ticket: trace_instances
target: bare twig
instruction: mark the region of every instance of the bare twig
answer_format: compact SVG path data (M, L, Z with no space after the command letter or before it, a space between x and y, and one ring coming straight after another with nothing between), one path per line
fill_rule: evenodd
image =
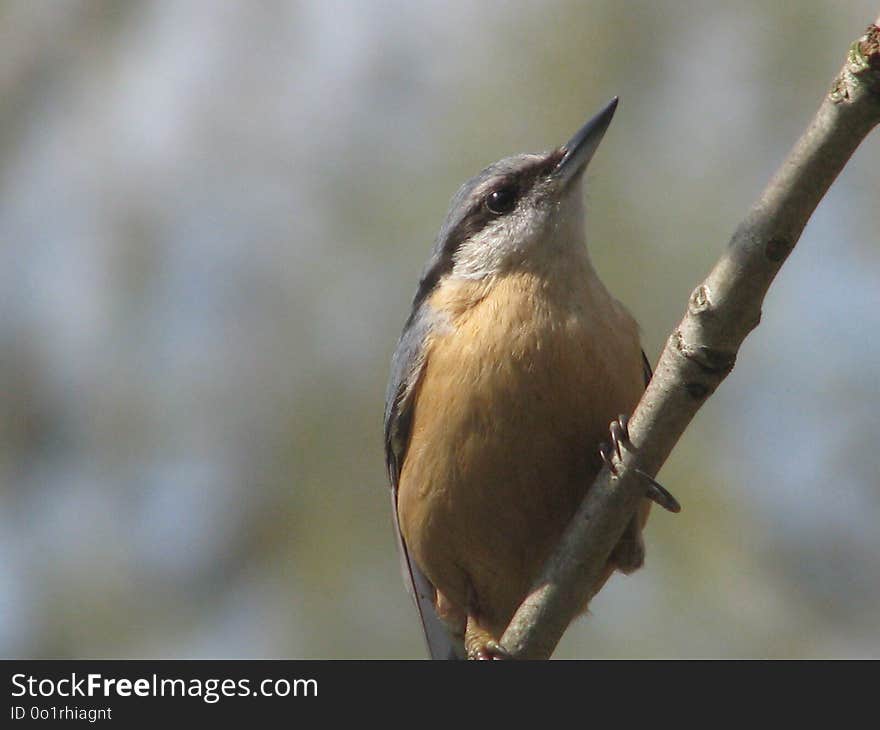
M591 596L601 579L606 561L648 485L636 472L636 468L655 475L695 414L733 368L739 347L748 333L758 325L765 293L797 241L816 206L865 136L880 120L880 18L851 47L845 64L805 132L732 237L731 242L705 281L691 295L685 316L668 340L652 380L630 421L630 435L634 448L625 452L613 478L607 467L600 473L565 532L557 548L501 639L503 645L514 658L549 658L572 618Z

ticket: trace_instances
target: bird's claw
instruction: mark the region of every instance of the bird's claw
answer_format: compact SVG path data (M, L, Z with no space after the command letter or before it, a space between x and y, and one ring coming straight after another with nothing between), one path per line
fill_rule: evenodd
M611 442L619 460L622 460L622 454L621 445L626 446L628 449L631 445L628 429L628 416L622 414L610 423L609 428L611 438Z
M617 476L617 470L613 460L613 456L614 452L606 441L599 444L598 451L602 461L608 468L612 475Z
M622 446L628 448L632 446L629 436L628 427L629 418L625 415L621 414L619 417L611 422L609 428L611 444L604 442L599 445L599 454L604 464L607 465L613 476L617 476L618 472L614 462L614 456L616 453L618 461L622 461Z
M599 447L599 455L613 476L618 476L618 470L614 462L614 455L617 455L618 460L622 460L622 446L628 449L632 448L628 428L629 418L625 415L621 415L611 422L609 428L611 439L611 445L605 442L601 443ZM681 512L681 506L674 496L652 477L637 467L634 471L648 482L646 496L664 509L673 513Z
M646 493L646 497L650 499L664 509L672 513L679 513L681 510L681 505L674 496L652 477L637 467L634 471L648 482L648 487Z

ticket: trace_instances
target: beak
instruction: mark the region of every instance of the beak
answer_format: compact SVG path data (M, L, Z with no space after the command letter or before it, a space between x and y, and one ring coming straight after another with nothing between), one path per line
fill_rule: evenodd
M566 183L582 173L594 154L608 127L615 112L618 102L618 97L614 97L606 107L585 124L581 128L570 140L561 147L560 151L564 153L562 158L553 171L553 175Z

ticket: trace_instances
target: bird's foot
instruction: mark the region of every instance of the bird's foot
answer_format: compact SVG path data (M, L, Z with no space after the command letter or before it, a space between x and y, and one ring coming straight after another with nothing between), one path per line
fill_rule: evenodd
M599 454L603 462L609 469L613 476L618 476L618 470L614 460L616 454L618 462L622 460L622 448L631 449L632 445L630 439L628 429L628 424L629 420L628 416L621 414L618 418L612 421L609 426L610 438L610 445L606 442L601 443L599 447Z
M510 660L512 657L497 641L491 640L485 643L469 646L467 654L469 660Z
M611 444L603 442L599 447L599 454L603 462L609 469L613 476L618 476L618 470L614 460L615 454L618 461L622 460L622 447L631 450L633 446L630 440L628 425L629 417L623 414L611 422L609 428ZM648 482L646 497L650 499L666 510L675 513L680 512L681 508L680 504L671 493L652 477L637 467L634 471Z
M465 649L468 660L507 660L512 658L509 654L494 637L491 632L481 625L472 613L468 616L465 634Z

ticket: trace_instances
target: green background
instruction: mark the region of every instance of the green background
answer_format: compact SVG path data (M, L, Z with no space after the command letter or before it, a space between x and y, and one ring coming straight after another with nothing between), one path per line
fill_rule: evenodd
M430 245L459 183L504 155L557 146L614 94L621 104L588 177L589 244L598 273L638 317L653 362L687 300L818 105L852 42L880 12L875 0L699 2L312 2L3 2L0 17L0 652L6 657L421 657L424 651L416 617L399 575L382 453L381 420L388 363ZM659 476L685 507L679 516L655 512L647 530L648 559L642 572L612 581L562 640L559 657L847 657L880 655L880 248L880 137L875 133L858 152L819 208L766 302L762 325L744 343L736 370L702 410Z

